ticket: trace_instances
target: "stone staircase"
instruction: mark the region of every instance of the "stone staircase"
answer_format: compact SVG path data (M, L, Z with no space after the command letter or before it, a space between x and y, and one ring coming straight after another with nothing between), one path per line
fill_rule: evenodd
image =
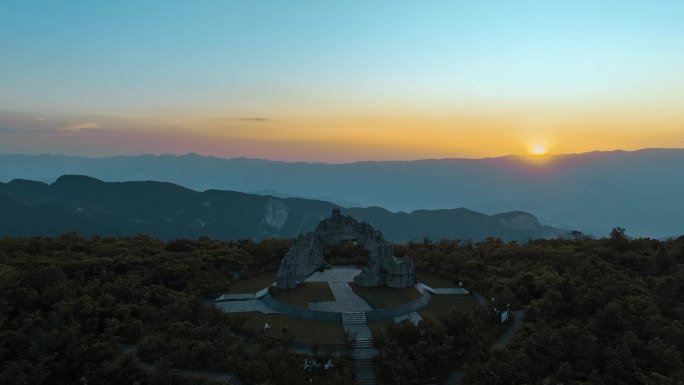
M264 288L255 293L254 296L255 299L260 299L264 297L268 292L268 287L267 287L265 288Z
M349 312L345 313L342 313L342 324L344 325L355 324L366 324L367 322L365 312Z
M360 333L354 341L354 353L352 354L355 358L356 372L357 383L361 385L376 385L375 378L374 357L377 353L373 346L371 335L367 325L367 320L365 312L346 312L342 314L342 323L346 330L352 330Z
M355 341L355 346L354 344L355 349L373 348L373 344L371 339L367 338L357 338Z
M245 385L237 376L233 375L231 375L231 377L226 380L226 383L232 385Z
M356 358L355 362L356 368L356 376L357 382L361 385L376 385L375 376L374 359L371 357L367 357L365 358Z

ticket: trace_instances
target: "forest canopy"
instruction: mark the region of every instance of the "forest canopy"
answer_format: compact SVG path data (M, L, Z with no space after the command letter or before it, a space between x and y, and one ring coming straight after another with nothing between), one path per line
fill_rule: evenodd
M223 241L209 239L161 241L149 237L84 239L73 233L56 238L0 238L0 384L118 384L189 383L173 374L174 369L230 370L251 383L294 384L308 379L298 367L299 356L289 353L284 343L245 333L238 323L209 307L212 297L227 290L234 281L275 269L290 245L289 240ZM456 328L447 330L419 324L417 336L409 327L389 330L383 345L378 380L386 382L398 376L404 379L430 374L414 364L396 368L403 360L412 360L407 343L423 340L422 350L438 352L442 338L431 333L436 330L455 340L469 341L471 348L452 353L462 357L465 384L527 384L531 383L596 384L676 384L684 382L683 356L684 346L684 237L672 240L630 239L624 229L616 229L605 239L592 239L576 233L572 239L538 240L520 243L490 239L477 243L452 240L410 242L395 246L395 253L412 255L418 269L456 281L495 300L493 305L527 309L523 328L505 348L481 348L487 335L459 335ZM320 384L353 384L353 361L342 356L334 371L315 378ZM152 374L142 369L120 346L139 345L138 356L170 369ZM488 327L468 314L454 314L449 322L481 332ZM441 362L432 372L446 373L451 362Z

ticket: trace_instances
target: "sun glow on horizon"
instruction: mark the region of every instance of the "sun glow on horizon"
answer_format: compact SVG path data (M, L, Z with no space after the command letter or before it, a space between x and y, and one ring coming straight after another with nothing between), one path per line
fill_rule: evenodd
M545 147L541 145L534 145L530 151L532 155L543 155L547 153L547 151Z

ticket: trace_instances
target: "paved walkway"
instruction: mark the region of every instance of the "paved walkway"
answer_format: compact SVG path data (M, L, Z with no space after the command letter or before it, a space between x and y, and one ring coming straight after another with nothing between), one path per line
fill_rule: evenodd
M519 332L523 325L523 319L525 314L525 310L518 310L516 311L511 311L512 317L512 324L507 331L502 334L494 343L493 346L498 347L504 346Z
M484 306L487 301L485 298L485 297L478 293L474 292L472 292L477 302L480 306Z
M415 312L395 317L393 319L395 323L399 323L408 320L415 326L422 320L422 318L419 313Z
M360 274L363 270L353 267L351 268L335 268L322 271L323 272L318 271L313 274L306 279L305 282L330 282L328 283L337 282L353 282L354 278Z
M240 300L238 301L234 301L216 302L214 306L226 313L258 312L265 314L274 314L279 313L272 309L265 304L260 300Z
M427 291L432 294L443 295L466 295L470 293L469 291L464 288L460 287L436 288L426 285L422 283L419 283L414 286L422 293Z
M371 306L362 298L356 294L346 282L330 282L328 283L337 303L338 303L341 312L363 312L372 310Z
M230 301L250 300L255 299L255 295L254 293L251 293L247 294L223 294L217 298L216 297L215 302Z
M308 309L313 310L336 312L363 312L373 310L365 300L354 293L348 283L353 282L355 277L363 271L353 266L346 266L344 267L335 267L322 271L317 271L304 281L307 282L327 282L335 298L335 301L330 301L311 303L308 304Z
M432 289L434 294L443 295L451 294L454 295L466 295L470 293L465 289L463 288L434 288Z

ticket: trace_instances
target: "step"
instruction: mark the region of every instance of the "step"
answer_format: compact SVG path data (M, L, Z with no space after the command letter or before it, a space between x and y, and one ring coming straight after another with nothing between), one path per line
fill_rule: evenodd
M235 385L244 385L244 384L237 376L233 375L231 375L227 382L228 384Z
M355 340L355 348L371 348L374 346L372 340L367 338L359 338Z
M372 358L360 358L355 360L356 368L356 380L362 385L375 385L375 366Z
M370 358L355 359L356 371L356 379L360 385L375 385L375 374L374 359Z
M346 313L342 313L343 317L350 318L361 318L365 319L366 317L364 312L350 312Z
M366 316L364 312L354 312L350 313L343 313L342 316L342 323L345 324L362 324L367 323L367 321Z

